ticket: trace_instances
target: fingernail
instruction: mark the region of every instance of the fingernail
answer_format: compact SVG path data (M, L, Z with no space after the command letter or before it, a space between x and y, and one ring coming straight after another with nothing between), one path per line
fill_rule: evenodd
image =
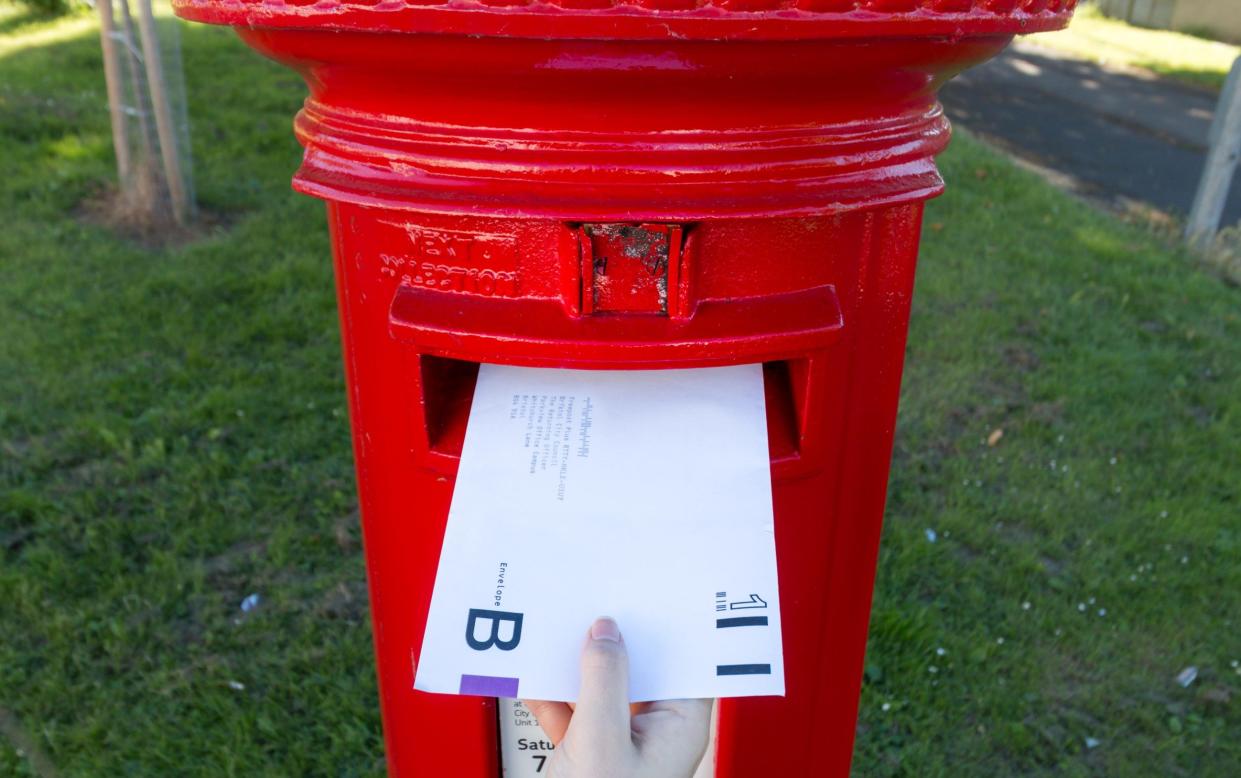
M592 625L590 629L590 635L593 640L605 640L615 642L619 642L621 637L619 628L617 624L613 619L605 617L596 620Z

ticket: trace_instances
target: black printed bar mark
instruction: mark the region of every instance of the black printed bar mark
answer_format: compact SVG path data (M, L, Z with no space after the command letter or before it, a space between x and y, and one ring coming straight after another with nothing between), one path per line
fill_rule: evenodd
M771 664L738 664L736 665L717 665L717 676L754 675L771 675Z
M717 619L717 628L724 628L754 626L768 626L768 617L764 616L751 616L749 617L739 617L721 618Z

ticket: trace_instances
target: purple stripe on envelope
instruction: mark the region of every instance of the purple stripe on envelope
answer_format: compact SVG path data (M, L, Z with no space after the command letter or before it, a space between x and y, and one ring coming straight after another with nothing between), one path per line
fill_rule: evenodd
M462 674L459 689L459 694L516 698L518 694L519 679L515 678Z

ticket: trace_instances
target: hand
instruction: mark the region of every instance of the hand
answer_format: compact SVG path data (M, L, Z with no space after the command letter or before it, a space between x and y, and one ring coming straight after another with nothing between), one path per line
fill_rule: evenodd
M628 702L628 660L625 645L615 620L602 617L591 626L581 659L581 688L576 706L561 702L525 701L546 733L557 745L548 765L549 778L691 778L705 752L710 726L711 700L683 700L652 702L631 706Z

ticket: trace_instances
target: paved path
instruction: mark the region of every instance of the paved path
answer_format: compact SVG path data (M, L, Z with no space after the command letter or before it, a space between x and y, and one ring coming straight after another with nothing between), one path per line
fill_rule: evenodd
M999 58L959 76L943 90L942 100L952 120L1014 154L1055 172L1069 187L1124 208L1126 200L1137 201L1181 217L1188 213L1203 167L1216 98L1208 93L1134 71L1114 70L1019 43ZM1224 217L1225 225L1241 222L1241 174L1233 185Z

